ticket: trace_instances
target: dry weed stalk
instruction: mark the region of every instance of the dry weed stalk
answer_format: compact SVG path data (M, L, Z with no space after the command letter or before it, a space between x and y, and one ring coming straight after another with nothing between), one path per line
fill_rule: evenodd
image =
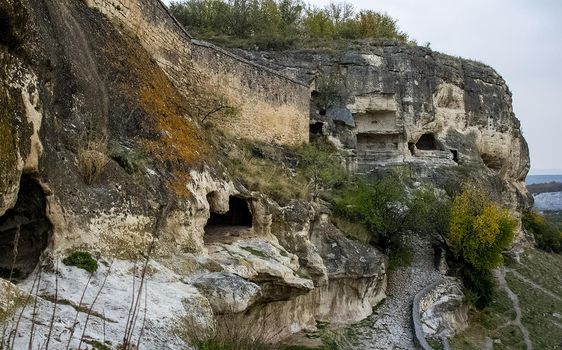
M31 323L30 338L29 336L28 350L32 350L33 346L33 339L35 331L35 326L36 322L35 320L37 313L37 306L40 283L42 275L42 264L39 264L39 277L38 282L36 288L34 302L32 316Z
M85 295L91 280L94 273L95 272L91 272L84 288L77 308L76 309L76 313L73 321L70 335L65 349L69 350L70 346L76 327L77 323L78 324L77 320L79 315L79 311L82 306Z
M136 347L137 349L140 344L146 320L147 304L147 296L146 275L151 257L153 252L156 247L157 240L161 229L165 223L166 215L170 206L169 201L166 201L167 204L160 206L159 214L155 223L151 241L144 256L144 261L140 279L140 283L135 297L135 290L136 268L133 273L133 295L123 339L122 350L132 350L134 346L133 336L137 321L140 314L140 301L142 296L143 288L145 289L145 304L144 317Z
M102 284L99 289L94 298L88 310L83 330L81 338L79 343L78 350L80 350L82 344L84 339L85 333L87 329L88 323L94 306L105 285L112 268L113 262L111 262L105 275Z
M13 278L13 275L17 257L18 255L18 249L20 234L20 228L19 224L16 228L16 232L14 237L12 255L13 253L13 257L11 265L9 277L8 281L11 282ZM14 314L12 316L12 322L14 319L16 304L15 300L11 300L11 292L8 296L10 299L7 300L7 304L6 315L10 315L12 312L13 310ZM2 336L0 344L0 348L4 348L4 342L6 334L6 321L4 319L2 329ZM11 305L13 301L14 306L14 310L12 309ZM8 338L8 342L7 347L9 343L9 339Z
M58 273L59 261L57 260L55 271L55 296L54 301L53 312L50 320L49 329L46 341L45 350L48 350L54 323L56 311L58 299Z

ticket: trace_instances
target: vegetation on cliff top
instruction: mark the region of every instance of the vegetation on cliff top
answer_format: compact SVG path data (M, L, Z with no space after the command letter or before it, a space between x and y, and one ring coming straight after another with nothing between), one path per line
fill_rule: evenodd
M523 226L528 232L532 233L536 241L537 247L548 252L562 253L562 229L545 216L536 211L530 211L525 213L522 219Z
M395 19L386 14L370 10L357 11L352 4L344 2L340 3L333 2L323 8L315 7L298 0L186 0L181 2L173 2L170 7L173 14L185 27L197 37L232 46L247 47L258 47L262 49L281 49L292 47L317 45L321 41L330 41L346 39L386 39L407 42L409 36L400 30Z

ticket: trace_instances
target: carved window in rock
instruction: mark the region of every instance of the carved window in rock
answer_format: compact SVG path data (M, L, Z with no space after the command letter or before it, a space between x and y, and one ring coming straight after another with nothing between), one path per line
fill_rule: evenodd
M246 199L236 196L229 196L228 211L224 212L218 211L213 203L215 203L217 194L216 192L212 192L207 195L207 198L210 204L210 216L205 227L205 232L208 233L222 229L237 228L251 228L253 224L253 217Z
M428 151L437 150L443 150L443 148L440 143L435 137L434 135L430 133L426 133L421 136L418 140L415 145L418 150Z

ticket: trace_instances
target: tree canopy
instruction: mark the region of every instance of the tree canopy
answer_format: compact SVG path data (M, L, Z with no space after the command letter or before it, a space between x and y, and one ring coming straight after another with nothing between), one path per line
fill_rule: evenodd
M282 46L293 45L297 42L322 39L328 40L351 39L390 39L404 42L408 41L408 36L398 28L397 21L388 15L371 10L356 10L352 4L344 2L340 3L333 2L322 8L308 5L300 0L188 0L180 2L172 2L170 9L179 22L195 35L205 39L236 39L240 45L251 44L273 49Z

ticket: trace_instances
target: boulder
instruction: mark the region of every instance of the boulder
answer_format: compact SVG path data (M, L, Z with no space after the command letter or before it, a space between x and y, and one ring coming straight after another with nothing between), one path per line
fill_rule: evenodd
M458 279L451 277L447 277L444 281L431 291L424 296L420 301L420 314L423 331L426 336L441 337L450 337L468 326L468 307L464 302L463 284Z
M261 296L261 288L257 285L231 273L221 272L215 272L200 276L191 282L197 287L202 294L207 298L215 314L231 313L235 313L243 311L256 302Z

